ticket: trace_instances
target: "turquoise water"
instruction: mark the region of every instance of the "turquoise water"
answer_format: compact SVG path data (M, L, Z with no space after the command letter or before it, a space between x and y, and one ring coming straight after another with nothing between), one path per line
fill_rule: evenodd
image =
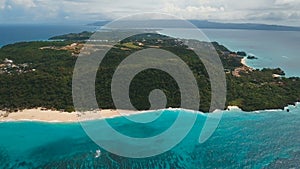
M246 113L238 110L225 113L217 129L211 138L206 142L202 144L197 143L200 131L206 118L204 114L199 114L196 124L189 134L181 143L171 150L163 154L157 156L144 159L133 159L121 157L111 154L102 149L102 153L100 158L95 158L95 151L100 147L92 142L78 123L62 124L51 124L35 122L14 122L0 123L0 168L99 168L167 168L171 169L178 168L192 169L205 168L294 168L300 167L300 104L295 107L290 107L291 112L279 111L268 112L264 111L253 113ZM122 118L109 119L109 122L116 130L135 137L149 137L157 134L168 128L181 110L165 110L168 116L163 116L156 122L150 123L146 125L139 125L134 127L127 121ZM118 140L108 140L117 145ZM151 152L151 146L143 148ZM148 114L136 115L142 117ZM187 111L185 115L190 115ZM99 128L101 131L101 124Z
M233 51L245 51L249 54L253 55L259 58L258 60L247 60L247 64L252 67L260 69L263 68L281 68L285 71L287 76L300 76L300 63L299 59L300 55L299 53L300 39L300 32L292 31L271 31L249 30L233 30L211 29L202 29L203 33L207 36L210 41L216 41L224 45ZM166 29L159 32L164 34L174 36L174 37L195 39L202 40L206 40L205 38L196 36L198 30L186 29Z

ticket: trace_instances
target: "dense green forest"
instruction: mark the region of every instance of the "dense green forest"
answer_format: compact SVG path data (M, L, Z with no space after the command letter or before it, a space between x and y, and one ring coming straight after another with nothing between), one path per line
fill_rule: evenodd
M79 57L78 52L85 40L92 34L88 32L84 32L80 34L72 34L51 38L54 39L65 39L64 41L36 42L23 42L5 46L0 49L0 109L10 111L16 111L21 109L42 107L70 112L74 110L72 99L72 76L77 57ZM300 100L300 78L285 78L283 70L277 69L272 69L254 70L244 67L241 63L242 56L239 56L243 52L238 53L230 51L225 47L215 42L212 43L219 54L225 70L227 79L227 101L226 105L235 105L240 107L246 111L281 108ZM211 94L211 89L208 75L204 66L192 50L185 46L183 42L166 36L155 34L142 34L123 40L108 52L99 68L96 80L96 95L100 108L115 108L111 95L111 80L115 70L122 60L131 54L142 49L154 47L167 50L179 56L190 68L194 74L199 86L201 103L199 110L204 112L208 112L210 106ZM167 107L180 107L180 92L175 80L171 76L164 72L157 70L147 70L138 74L133 80L130 87L130 97L131 101L136 108L140 110L145 110L150 108L150 104L148 98L150 92L154 89L162 89L167 97ZM142 45L137 42L143 41Z

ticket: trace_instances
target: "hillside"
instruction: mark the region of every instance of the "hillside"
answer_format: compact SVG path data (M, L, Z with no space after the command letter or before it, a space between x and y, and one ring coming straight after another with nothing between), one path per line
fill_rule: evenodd
M0 109L10 111L16 111L21 109L41 107L64 111L74 111L72 100L72 78L74 66L79 53L85 42L81 39L77 39L78 35L73 34L75 39L70 38L65 41L37 42L27 42L8 45L0 49ZM237 55L237 52L229 51L226 47L214 42L213 44L219 54L224 66L227 79L227 101L226 105L236 105L247 111L282 108L299 100L300 96L300 79L296 78L274 77L274 73L284 75L283 71L279 69L272 69L254 70L241 64L242 56ZM208 112L211 96L210 82L206 71L202 63L192 50L188 49L181 40L177 40L166 36L155 34L145 34L133 37L122 41L109 51L99 68L96 81L96 95L99 103L99 107L104 109L115 108L111 95L111 79L116 68L122 60L131 54L139 50L149 48L158 48L170 51L177 55L189 66L197 80L200 92L201 102L199 110L204 112ZM150 104L148 98L150 92L154 89L162 89L165 93L168 99L167 107L180 107L180 93L176 82L166 73L156 70L147 70L137 75L132 82L130 88L130 97L133 104L138 110L145 110L150 108ZM143 38L143 46L139 43Z

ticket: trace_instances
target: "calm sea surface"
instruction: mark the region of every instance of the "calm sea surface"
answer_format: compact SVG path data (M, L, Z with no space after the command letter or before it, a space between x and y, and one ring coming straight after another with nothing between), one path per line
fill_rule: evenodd
M207 37L211 41L216 41L233 51L246 51L249 55L253 55L260 59L256 60L247 60L247 64L252 67L261 69L262 68L282 68L286 72L287 76L300 76L300 54L299 50L300 44L300 32L288 31L271 31L249 30L231 30L209 29L203 29L202 31ZM206 40L208 39L197 36L198 30L188 29L166 29L159 32L172 36L182 38L186 38L202 40Z
M47 40L51 37L59 35L61 35L69 33L78 33L84 31L94 31L98 28L96 27L91 26L73 25L1 25L0 23L0 47L9 44L17 42L26 41L40 41Z

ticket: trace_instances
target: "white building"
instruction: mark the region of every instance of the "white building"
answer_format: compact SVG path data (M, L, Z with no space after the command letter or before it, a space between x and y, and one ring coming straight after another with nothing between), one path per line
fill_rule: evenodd
M6 58L4 61L5 64L13 64L13 60L10 60Z

